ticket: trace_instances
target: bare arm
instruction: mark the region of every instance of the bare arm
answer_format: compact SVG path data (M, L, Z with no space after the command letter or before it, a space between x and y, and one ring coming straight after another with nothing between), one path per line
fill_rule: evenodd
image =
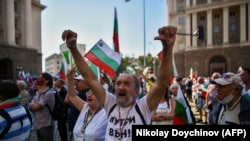
M67 98L70 102L72 104L80 111L81 111L85 103L85 101L84 101L79 97L77 96L77 92L75 91L74 82L74 74L72 70L71 70L67 73L68 85L68 92L66 96Z
M94 73L92 71L76 47L77 35L76 33L70 30L65 30L62 35L62 39L65 40L66 40L67 47L68 47L72 55L77 67L78 67L79 71L84 78L87 84L92 91L95 95L98 100L101 104L102 105L104 105L105 100L106 96L106 93L104 89L100 83L99 83L98 79Z
M153 110L159 102L163 96L166 90L166 86L167 88L169 84L169 78L172 70L171 65L172 67L172 52L176 36L176 34L177 28L172 26L166 26L168 27L163 27L158 30L159 36L155 37L155 40L160 40L163 46L163 51L161 64L160 65L158 74L157 79L155 83L149 93L147 97L147 100L150 110Z

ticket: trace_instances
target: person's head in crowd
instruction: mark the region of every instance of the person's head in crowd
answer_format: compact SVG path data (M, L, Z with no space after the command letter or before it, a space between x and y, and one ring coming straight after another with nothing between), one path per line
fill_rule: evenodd
M170 94L174 97L176 97L178 92L178 88L179 84L175 82L171 84L169 88L169 90Z
M53 79L52 75L46 72L45 72L43 73L42 73L40 77L37 79L36 84L37 84L38 88L44 86L48 86L46 87L52 88L53 84Z
M117 98L117 104L121 106L121 107L125 107L134 104L136 100L139 93L140 86L138 78L135 75L131 74L124 74L126 73L119 75L116 80L115 85L115 91Z
M74 78L75 80L75 84L77 92L78 91L82 91L88 88L87 84L82 76L83 75L78 75L78 76Z
M17 85L11 82L0 82L0 103L6 100L20 96L19 95L19 89Z
M25 89L27 85L25 81L21 80L18 80L17 83L17 85L20 90L24 90Z
M217 72L214 72L211 77L211 80L214 80L222 76L221 75L221 74Z
M242 90L243 86L243 81L242 81L240 76L237 74L231 72L227 72L220 76L222 77L216 79L211 82L214 84L216 84L217 95L216 96L219 101L226 105L232 106L230 105L232 105L238 100L241 95Z
M250 69L248 68L243 68L242 73L241 71L240 76L244 84L250 83Z

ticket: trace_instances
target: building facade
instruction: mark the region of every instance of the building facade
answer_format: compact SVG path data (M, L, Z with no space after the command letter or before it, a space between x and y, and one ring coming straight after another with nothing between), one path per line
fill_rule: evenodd
M214 72L224 73L225 72L236 72L240 66L245 67L250 67L250 1L248 0L167 0L168 14L168 24L177 26L178 30L178 33L187 35L177 35L176 42L174 48L174 57L179 76L186 77L190 75L190 69L192 68L194 73L199 76L210 76ZM204 31L204 37L200 37L193 33L197 31L198 27L201 27Z
M59 46L60 53L58 54L55 53L50 56L46 58L45 59L45 71L53 75L54 76L58 76L58 74L62 66L63 61L65 58L66 57L62 54L68 54L65 56L67 56L69 60L69 64L65 63L64 66L67 70L68 69L72 67L74 67L74 61L66 45L66 43L64 43ZM79 51L82 55L83 57L86 52L86 45L84 44L77 44L77 47Z
M42 64L41 41L41 14L42 10L46 8L45 6L40 3L40 0L0 0L0 61L0 80L5 79L13 80L15 81L18 76L18 71L22 70L26 73L34 74L39 75L42 71Z

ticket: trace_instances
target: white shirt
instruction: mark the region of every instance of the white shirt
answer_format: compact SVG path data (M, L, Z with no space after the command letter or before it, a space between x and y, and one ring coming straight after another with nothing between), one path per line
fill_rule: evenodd
M122 108L123 107L116 106L112 112L110 114L108 118L108 123L106 132L105 141L115 141L119 140L120 137L122 141L131 141L132 139L132 125L136 124L143 125L143 123L135 108L135 104L130 107ZM146 97L147 99L147 95L136 101L138 105L138 106L147 124L150 124L152 113L149 108L147 102ZM111 107L115 104L116 104L116 96L108 92L107 93L104 107L108 114ZM120 136L120 135L122 131L122 136ZM120 112L120 117L119 115Z
M88 114L89 107L87 103L86 102L76 122L75 126L73 130L74 141L83 141L84 136L85 137L85 141L104 141L107 124L107 116L106 112L103 107L98 113L97 112L91 120L86 127L85 132L85 136L82 132L82 129L84 125L84 122L85 114ZM89 121L91 117L87 119Z

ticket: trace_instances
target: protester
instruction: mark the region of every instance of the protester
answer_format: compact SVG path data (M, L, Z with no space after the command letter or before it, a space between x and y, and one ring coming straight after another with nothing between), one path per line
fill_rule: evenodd
M66 94L65 103L70 104L70 107L68 115L68 127L69 137L69 141L73 141L73 130L78 117L80 113L80 112L71 102L68 97L68 95L67 96ZM77 94L81 99L85 101L87 100L86 98L86 94L89 90L89 88L86 82L82 76L80 75L76 77L74 77L75 90L76 90L78 94Z
M106 112L99 102L97 100L95 96L96 95L93 95L92 91L88 91L87 94L87 101L85 101L78 97L76 94L74 86L74 75L73 71L69 71L67 74L68 84L68 97L72 104L80 111L81 111L80 115L79 115L73 130L74 141L104 141L105 139L105 135L107 124L107 116Z
M244 84L243 91L242 90L242 95L244 95L250 98L250 69L246 68L243 68L242 72L240 74L242 80Z
M19 95L21 99L20 103L26 107L28 108L28 105L31 99L31 97L29 93L26 89L26 82L22 80L18 80L17 83L18 87L20 91Z
M38 141L53 141L54 137L54 121L51 115L50 114L49 110L46 105L49 105L50 107L54 107L55 101L54 97L54 93L52 89L53 84L53 80L52 76L48 73L45 72L38 78L36 83L38 89L29 106L29 108L34 114L35 119L34 120L34 128L36 131Z
M176 103L176 98L178 90L178 84L176 83L172 83L169 88L167 86L168 91L166 91L163 97L159 103L156 109L154 110L152 118L152 125L173 125L173 120L175 111ZM171 92L171 96L170 94Z
M215 115L217 118L215 118L218 125L235 125L240 124L239 114L241 109L240 108L241 94L243 86L243 83L239 75L234 73L228 72L229 73L224 73L221 77L211 82L215 84L216 84L217 95L217 99L220 101L217 103L221 105L219 106L217 106L217 111Z
M135 75L129 74L123 74L119 76L116 80L115 85L115 95L104 90L103 86L99 82L98 78L96 76L89 67L87 63L82 56L78 50L76 46L77 37L77 33L70 30L65 30L62 35L62 39L66 41L67 46L69 49L80 72L86 81L88 85L100 103L104 108L108 114L108 122L105 139L107 141L117 140L130 141L132 140L132 124L150 124L152 112L155 108L163 96L169 83L168 79L169 79L171 73L172 55L173 48L176 37L177 28L172 26L166 26L168 27L163 27L158 30L159 36L155 37L155 40L161 40L163 46L163 50L162 61L160 65L158 75L155 83L150 92L145 96L141 99L137 100L140 84L139 86L139 81Z
M69 105L65 103L64 107L62 111L61 117L57 119L57 125L60 136L61 141L66 141L68 140L67 129L67 124L66 126L67 122L68 112ZM54 87L58 93L58 94L62 100L63 101L64 101L67 94L67 89L65 83L63 79L58 79L55 81L55 85Z
M20 104L19 89L17 85L11 82L0 82L0 109L6 111L10 117L12 122L10 126L10 128L4 135L3 131L7 126L7 119L4 118L4 116L0 115L0 140L3 141L11 141L20 140L24 141L29 139L28 138L32 127L31 125L33 121L28 118L27 112L24 107ZM16 120L12 120L13 119L18 118L18 117L20 118Z
M211 77L211 79L207 87L207 94L205 103L204 108L205 108L205 112L207 112L207 120L209 125L214 124L216 123L212 123L212 118L211 120L212 116L210 115L213 115L214 110L217 110L214 108L216 104L218 101L216 97L216 85L211 83L211 81L215 81L214 80L219 78L221 75L220 73L216 72L214 72Z

